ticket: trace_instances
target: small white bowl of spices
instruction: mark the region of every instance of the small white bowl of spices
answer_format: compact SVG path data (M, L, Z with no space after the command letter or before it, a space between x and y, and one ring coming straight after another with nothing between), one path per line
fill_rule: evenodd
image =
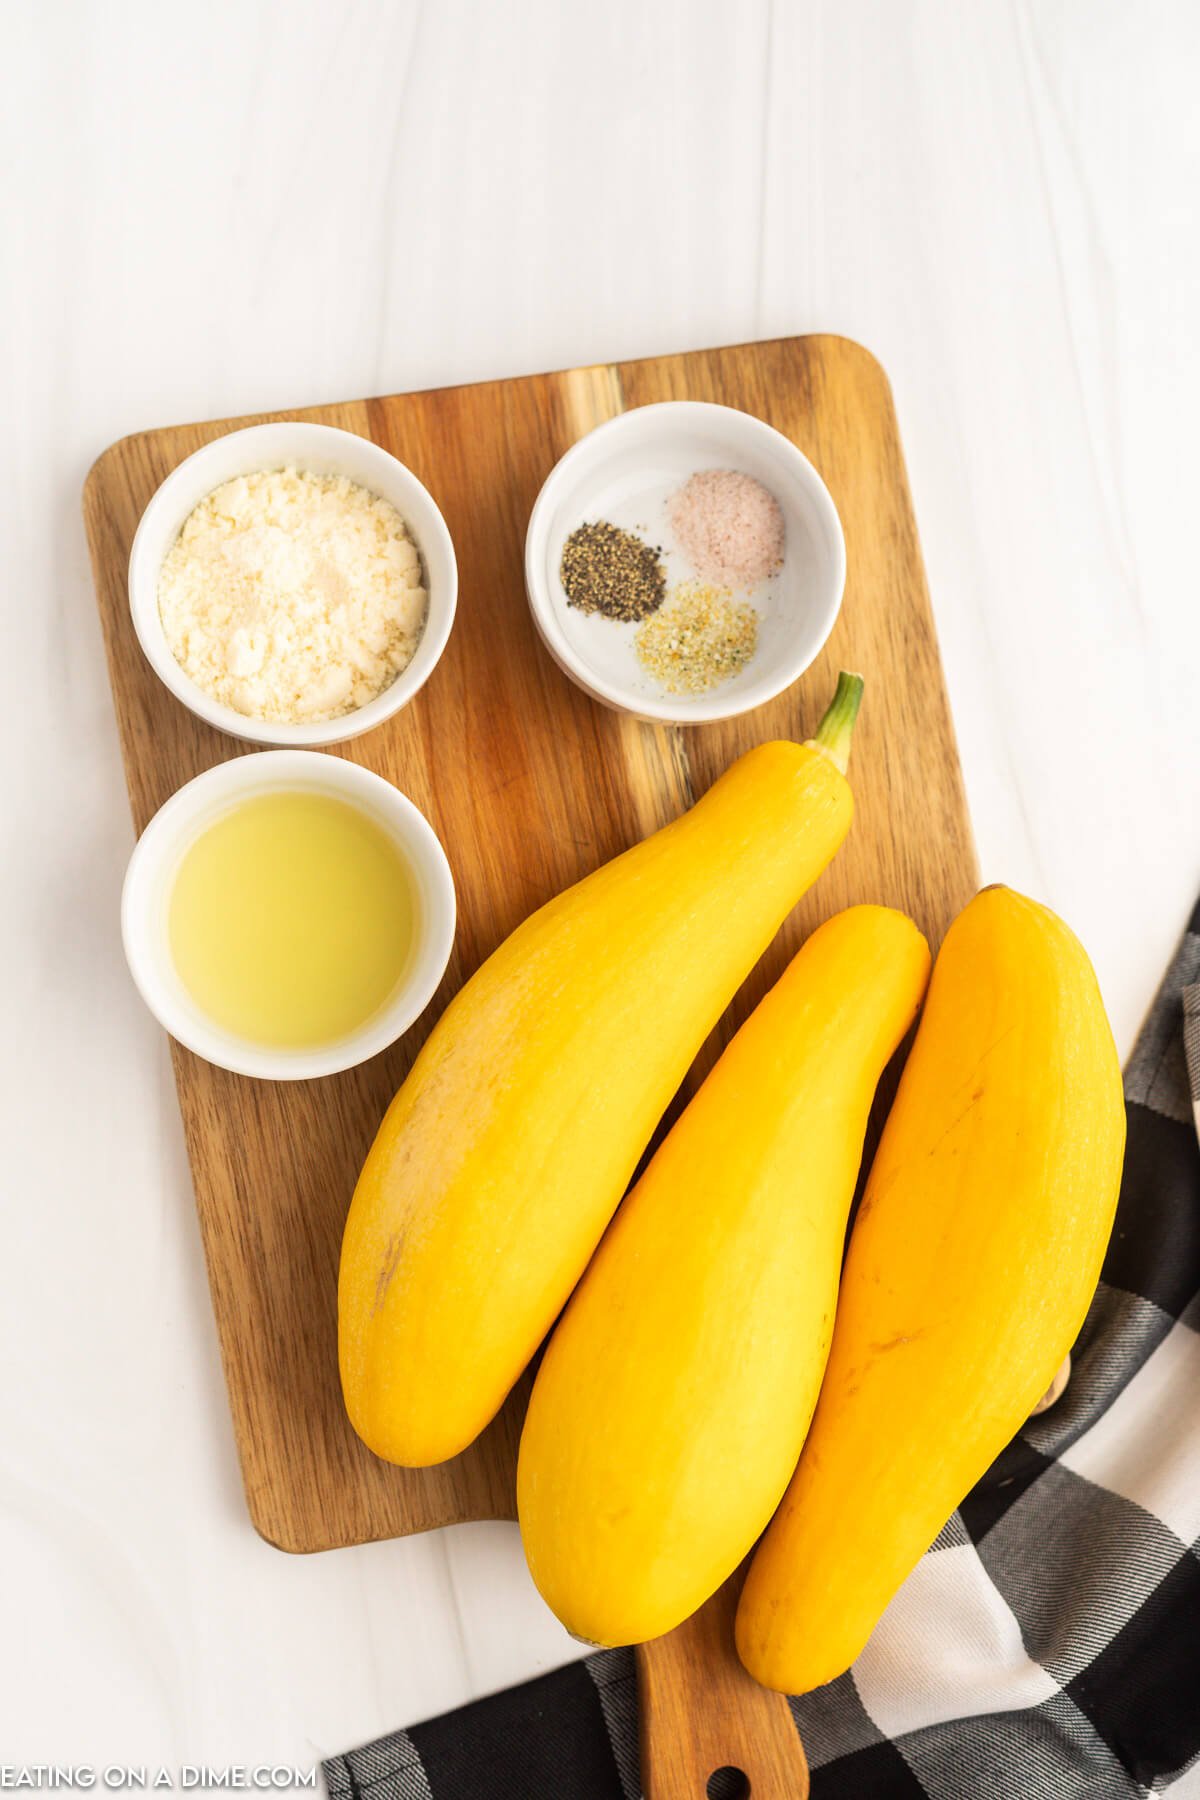
M548 650L565 673L596 700L646 720L702 724L744 713L779 695L807 669L827 640L839 611L845 580L845 542L834 503L815 468L791 441L761 420L732 408L701 402L669 402L632 409L592 431L563 456L548 477L533 507L526 538L525 573L531 613Z
M181 702L210 725L250 742L297 748L333 744L376 727L406 704L427 680L448 641L458 597L454 548L439 508L416 476L376 443L352 433L312 423L278 422L226 433L187 458L162 482L143 514L130 552L129 593L132 619L143 650L159 677Z

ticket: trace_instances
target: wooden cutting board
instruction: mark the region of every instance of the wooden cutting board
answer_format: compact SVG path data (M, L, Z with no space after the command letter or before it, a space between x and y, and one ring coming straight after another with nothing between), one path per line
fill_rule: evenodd
M260 1534L287 1551L315 1551L473 1519L514 1516L514 1464L525 1390L468 1452L441 1467L408 1472L377 1461L350 1430L340 1399L336 1357L336 1272L341 1230L358 1169L384 1110L443 1005L485 956L532 909L686 807L746 747L774 736L810 736L842 666L863 671L867 686L850 768L858 809L849 842L779 935L721 1029L726 1037L820 919L854 901L877 900L908 910L935 944L977 880L956 750L888 382L878 363L853 341L820 335L142 433L123 439L101 455L86 481L84 509L135 823L138 830L183 781L245 748L200 723L168 695L142 657L127 613L126 568L138 517L157 485L182 458L221 433L271 416L321 421L373 438L415 471L441 505L458 552L461 586L458 619L444 658L422 694L390 724L338 750L391 779L428 816L446 846L458 885L459 925L455 952L437 1001L403 1041L365 1067L313 1084L269 1085L227 1074L171 1046L249 1512ZM790 692L752 715L690 730L642 725L593 704L562 675L539 644L525 605L523 536L535 493L558 456L585 431L631 406L683 398L727 403L762 417L793 439L825 477L844 524L849 559L844 609L824 655ZM658 1692L705 1661L704 1625L669 1640L682 1660ZM650 1792L691 1792L666 1774Z

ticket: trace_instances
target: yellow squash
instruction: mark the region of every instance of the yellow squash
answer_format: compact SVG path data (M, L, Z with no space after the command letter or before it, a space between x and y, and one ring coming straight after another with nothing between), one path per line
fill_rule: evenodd
M914 1018L929 973L929 948L909 918L881 906L859 906L835 916L811 937L730 1044L625 1201L554 1332L535 1383L519 1452L518 1503L524 1546L537 1587L574 1634L605 1645L634 1643L666 1633L703 1603L746 1555L775 1508L794 1469L815 1404L830 1340L846 1225L876 1081Z
M851 822L852 798L843 770L862 681L845 675L814 744L767 743L742 756L687 814L565 892L526 920L465 985L436 1026L380 1127L356 1188L345 1231L339 1286L340 1364L345 1401L355 1429L379 1456L414 1467L439 1462L461 1451L489 1423L560 1311L609 1222L657 1123L701 1044L791 908L836 852Z
M1081 1325L1096 1286L1119 1191L1125 1119L1117 1057L1092 968L1074 935L1048 909L998 886L981 892L951 926L937 960L922 1021L874 1164L847 1253L829 1362L816 1414L794 1480L751 1565L737 1617L738 1649L748 1670L769 1687L801 1693L836 1678L855 1660L895 1591L1048 1387Z

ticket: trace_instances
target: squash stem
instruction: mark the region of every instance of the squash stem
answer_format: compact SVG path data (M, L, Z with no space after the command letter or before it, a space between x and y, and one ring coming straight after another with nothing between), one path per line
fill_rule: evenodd
M852 736L864 689L864 680L861 675L843 670L839 674L835 693L814 737L809 742L829 758L843 775L847 772Z

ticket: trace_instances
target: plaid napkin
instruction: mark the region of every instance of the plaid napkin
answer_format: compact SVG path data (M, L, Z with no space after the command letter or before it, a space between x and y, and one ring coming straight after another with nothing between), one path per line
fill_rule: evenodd
M965 1502L897 1595L853 1670L821 1690L790 1702L813 1771L812 1800L1117 1800L1150 1794L1200 1795L1200 1773L1181 1779L1200 1749L1200 1149L1200 904L1135 1047L1126 1075L1128 1151L1117 1219L1100 1286L1073 1352L1073 1374L1062 1398L1023 1428ZM324 1763L331 1800L639 1800L636 1676L632 1651L609 1651Z

